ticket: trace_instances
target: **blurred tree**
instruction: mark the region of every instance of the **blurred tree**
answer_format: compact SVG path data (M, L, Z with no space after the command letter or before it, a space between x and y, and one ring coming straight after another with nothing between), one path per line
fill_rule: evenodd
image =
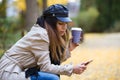
M2 0L2 2L0 4L0 18L5 18L6 16L6 10L7 4L6 6L7 0Z
M111 6L111 17L115 20L120 20L120 7L119 9L120 5L120 0L112 0L111 4L112 3L113 4L109 6Z
M6 46L4 40L6 39L5 32L7 31L5 27L4 29L4 24L6 17L6 5L7 7L6 3L7 5L7 0L2 0L0 4L0 40L1 44L0 42L0 48L6 49L5 48Z
M95 26L96 26L98 27L94 27L93 30L95 32L101 32L106 30L111 27L112 27L115 22L115 21L120 19L120 10L119 9L120 5L120 1L118 0L103 0L105 1L101 0L96 0L97 8L100 14L98 18L97 19Z
M38 5L37 0L26 0L26 13L25 17L26 15L25 19L26 23L25 25L27 30L29 30L33 25L35 23L38 16Z
M42 0L43 2L43 10L45 10L47 6L47 0Z
M19 26L20 29L19 29L21 32L21 36L24 36L25 32L25 27L26 29L25 23L25 19L26 15L25 17L26 11L26 7L25 0L15 0L17 1L13 1L15 2L13 3L15 7L19 10L19 17L18 22L19 20L19 25L17 27Z
M26 5L25 0L17 0L15 1L14 2L15 7L16 6L19 11L25 11L26 9Z
M29 30L36 21L37 18L40 13L41 15L42 10L47 7L47 0L32 0L31 2L28 0L17 0L14 5L19 9L20 13L20 21L21 31L21 35L24 36L25 32L25 30Z
M88 10L91 6L95 6L95 1L97 0L88 0L90 1L86 0L81 0L81 4L82 3L80 7L80 10Z

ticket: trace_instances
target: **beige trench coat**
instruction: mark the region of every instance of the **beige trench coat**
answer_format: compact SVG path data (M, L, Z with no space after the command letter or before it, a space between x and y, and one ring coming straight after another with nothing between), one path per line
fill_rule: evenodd
M27 68L33 67L34 66L39 65L41 71L44 71L53 73L62 75L66 75L70 76L72 74L73 66L72 64L62 65L61 66L57 65L51 64L49 54L49 40L46 29L43 28L36 24L35 24L27 34L22 38L18 41L17 41L15 45L14 45L8 50L7 50L0 60L0 80L30 80L29 78L27 79L25 78L25 74L24 70ZM67 59L69 56L70 58L69 50L68 52L66 51L67 52L66 59L63 59L63 61Z

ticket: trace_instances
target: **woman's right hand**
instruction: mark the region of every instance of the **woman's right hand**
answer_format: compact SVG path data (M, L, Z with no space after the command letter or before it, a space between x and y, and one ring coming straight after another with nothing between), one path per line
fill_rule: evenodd
M80 74L84 72L85 69L86 71L87 66L86 68L86 64L85 66L82 62L82 64L77 64L79 65L74 66L73 71L73 73L78 74Z

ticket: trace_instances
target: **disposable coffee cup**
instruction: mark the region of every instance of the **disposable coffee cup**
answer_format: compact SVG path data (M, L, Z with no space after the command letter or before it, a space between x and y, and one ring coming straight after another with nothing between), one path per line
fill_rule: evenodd
M75 43L79 44L81 41L81 37L82 39L83 32L81 28L73 28L71 29L72 33L72 42Z

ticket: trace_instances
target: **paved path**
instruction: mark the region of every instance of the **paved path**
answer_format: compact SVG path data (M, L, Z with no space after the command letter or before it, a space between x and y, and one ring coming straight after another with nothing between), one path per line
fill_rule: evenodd
M84 40L84 41L80 46L85 47L88 48L86 47L91 48L106 48L111 47L116 48L120 48L120 33L108 33L106 34L89 34L85 35Z

